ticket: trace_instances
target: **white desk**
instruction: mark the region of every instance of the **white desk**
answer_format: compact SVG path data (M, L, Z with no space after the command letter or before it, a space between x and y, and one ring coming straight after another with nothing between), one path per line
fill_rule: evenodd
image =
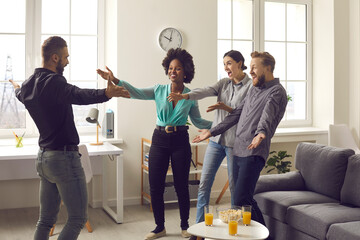
M265 239L269 236L269 232L267 228L263 225L251 219L251 223L248 227L239 222L237 233L234 237L228 234L228 224L223 223L220 219L214 219L213 226L205 226L205 222L201 222L191 226L187 230L187 232L195 236L212 239L230 240L235 239L239 240L260 239Z
M35 166L35 161L39 148L37 145L26 145L21 148L17 148L14 146L0 146L0 180L32 179L38 177ZM118 223L123 223L123 150L109 143L105 142L104 145L95 146L86 144L90 158L98 156L104 156L111 155L116 158L116 211L111 209L108 203L107 188L108 183L107 176L107 159L103 159L102 176L102 184L103 182L102 190L103 194L102 201L102 208Z

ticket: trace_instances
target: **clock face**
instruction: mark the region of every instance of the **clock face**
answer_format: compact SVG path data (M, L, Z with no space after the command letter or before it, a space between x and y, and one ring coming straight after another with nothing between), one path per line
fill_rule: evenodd
M162 49L166 51L167 51L172 48L177 48L181 47L182 43L182 38L181 34L177 29L171 28L167 28L163 30L162 30L160 34L159 35L159 44Z

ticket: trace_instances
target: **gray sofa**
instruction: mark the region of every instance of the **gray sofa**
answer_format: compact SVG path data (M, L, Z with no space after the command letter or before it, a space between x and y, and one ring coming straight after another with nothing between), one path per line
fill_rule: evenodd
M297 171L281 174L264 175L260 177L256 187L254 197L263 213L266 224L270 232L270 238L277 240L353 240L360 239L360 155L355 155L353 150L332 147L310 143L300 143L297 147L295 157L295 166Z

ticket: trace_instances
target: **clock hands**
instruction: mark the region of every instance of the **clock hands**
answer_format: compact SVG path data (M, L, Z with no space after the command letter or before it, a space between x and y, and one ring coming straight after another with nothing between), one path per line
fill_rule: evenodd
M169 38L165 36L163 37L170 41L172 41L172 38L171 37Z
M182 42L182 38L181 34L178 30L171 28L166 28L160 33L158 41L159 40L160 47L164 49L166 51L170 48L176 48L180 47Z

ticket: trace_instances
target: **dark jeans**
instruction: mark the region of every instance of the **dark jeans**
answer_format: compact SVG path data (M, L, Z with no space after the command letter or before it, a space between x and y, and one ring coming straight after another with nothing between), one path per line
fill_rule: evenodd
M45 151L39 150L38 157L36 164L37 171L40 177L40 214L34 238L34 240L45 240L49 239L49 233L56 221L59 210L60 203L62 198L67 210L68 218L66 223L57 240L73 240L77 239L80 232L87 220L87 207L88 203L86 183L84 171L81 164L80 155L77 151Z
M191 151L188 133L187 131L181 131L172 133L168 133L155 129L152 138L152 142L149 154L149 177L151 200L156 226L163 227L165 222L164 213L164 201L163 197L165 186L166 175L169 167L169 161L171 158L171 166L173 173L174 184L178 199L178 203L180 211L181 227L184 231L189 227L188 223L190 204L188 185L189 172L191 159Z
M233 175L235 185L234 188L234 204L238 206L248 205L252 205L252 219L265 225L264 219L262 214L256 202L253 198L254 192L260 173L264 166L265 162L263 158L259 156L254 156L242 157L234 156L234 160Z

